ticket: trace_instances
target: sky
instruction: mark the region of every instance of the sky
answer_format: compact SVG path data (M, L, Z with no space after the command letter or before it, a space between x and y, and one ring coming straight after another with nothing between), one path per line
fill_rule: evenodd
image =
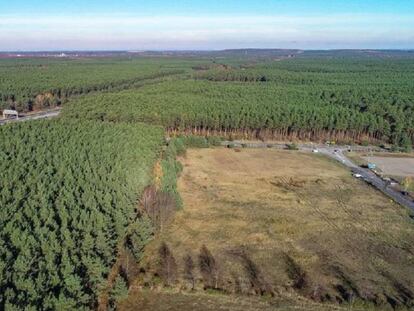
M138 0L72 0L68 1L34 0L0 0L0 51L92 50L214 50L230 48L288 48L311 49L342 49L353 48L376 49L414 49L414 0L229 0L148 0L144 1Z

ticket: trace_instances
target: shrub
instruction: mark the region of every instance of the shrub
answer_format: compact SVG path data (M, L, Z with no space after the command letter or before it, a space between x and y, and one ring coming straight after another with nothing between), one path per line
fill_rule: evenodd
M290 143L292 144L287 144L286 146L288 150L296 150L300 149L298 147L295 143Z
M116 306L118 302L128 297L128 288L126 280L120 275L119 274L115 280L114 285L110 293L109 301L109 305L110 309L116 310Z
M222 139L220 137L216 136L209 136L208 138L207 136L207 141L210 146L221 146Z
M198 148L207 148L209 147L209 143L207 139L205 137L197 136L184 136L182 138L184 142L187 147Z

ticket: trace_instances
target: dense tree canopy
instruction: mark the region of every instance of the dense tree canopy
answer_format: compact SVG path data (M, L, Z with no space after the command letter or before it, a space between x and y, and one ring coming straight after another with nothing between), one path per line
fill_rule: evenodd
M232 130L253 131L260 129L267 129L279 135L288 136L293 133L299 133L305 137L316 139L329 135L343 137L356 141L365 138L386 141L398 144L407 139L413 140L414 130L414 66L411 60L314 60L307 59L276 62L260 65L231 69L227 67L216 67L210 70L202 70L194 74L195 80L173 80L135 90L85 97L73 103L66 111L66 115L71 117L117 121L139 121L159 124L171 129L202 129L224 131Z
M103 123L56 120L52 121L37 121L0 127L0 309L15 310L55 309L76 310L87 309L94 306L99 289L116 255L118 242L123 238L128 224L135 215L137 197L151 181L151 170L160 150L164 135L160 128L143 125L108 124Z
M67 60L45 59L23 59L19 60L9 59L0 60L0 111L4 108L14 108L21 111L28 111L56 106L67 101L69 97L97 91L126 89L134 86L145 80L158 78L182 73L191 66L192 62L156 59L140 59L117 58L113 59L79 59Z

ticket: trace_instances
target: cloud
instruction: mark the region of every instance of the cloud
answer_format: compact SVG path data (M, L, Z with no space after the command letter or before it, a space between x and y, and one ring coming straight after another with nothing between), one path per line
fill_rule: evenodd
M28 16L0 15L0 27L39 26L62 26L85 27L93 26L100 27L110 27L143 26L147 27L160 26L170 26L181 27L202 25L204 26L227 25L285 24L292 25L306 25L308 26L326 24L324 25L347 25L355 23L362 24L379 24L389 22L403 24L408 23L412 25L414 16L410 15L378 14L347 14L323 15L296 16L280 15L248 15L230 16L226 15L204 16L143 16L135 15L119 14L117 15L91 15L69 16L61 15L47 16Z
M0 15L0 50L80 49L204 49L250 47L296 47L307 48L344 47L410 47L414 47L414 18L410 16L379 14L351 14L294 16L277 15L197 16L137 16L125 14L119 15L37 16Z

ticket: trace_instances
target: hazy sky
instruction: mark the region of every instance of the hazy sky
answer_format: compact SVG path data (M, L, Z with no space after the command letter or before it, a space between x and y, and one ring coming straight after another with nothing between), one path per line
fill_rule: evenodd
M250 0L195 0L191 1L135 0L81 0L61 1L39 0L0 0L0 50L6 51L29 50L84 50L99 49L103 50L194 49L213 49L254 47L259 48L304 48L308 49L331 48L391 48L414 49L414 0Z

